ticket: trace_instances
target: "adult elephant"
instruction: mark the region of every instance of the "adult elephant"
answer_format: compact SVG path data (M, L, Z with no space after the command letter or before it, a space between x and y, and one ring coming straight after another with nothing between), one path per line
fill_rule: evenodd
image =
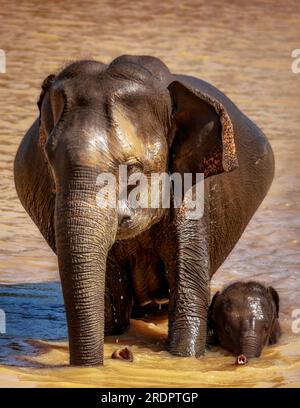
M147 56L120 56L107 65L94 61L79 61L71 64L56 75L51 75L44 81L39 102L40 115L23 138L15 159L15 184L20 200L50 246L57 253L68 325L71 365L98 365L103 363L104 323L106 333L122 332L127 328L133 302L143 308L148 302L165 303L169 298L169 350L172 354L184 356L199 356L204 353L206 338L206 324L210 293L209 285L211 277L230 252L266 194L273 178L274 166L273 153L265 136L224 94L204 81L189 76L173 75L159 59ZM118 202L117 208L104 209L96 199L98 173L108 172L118 177L118 165L127 165L129 174L139 172L148 175L167 171L182 173L205 173L204 215L199 219L189 219L185 202L178 208L132 208L125 193Z

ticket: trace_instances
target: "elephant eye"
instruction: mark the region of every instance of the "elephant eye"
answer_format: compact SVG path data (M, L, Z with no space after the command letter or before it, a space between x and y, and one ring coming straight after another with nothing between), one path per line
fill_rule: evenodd
M135 173L142 172L143 172L143 167L141 163L139 162L135 162L133 163L128 163L127 166L127 171L128 175Z

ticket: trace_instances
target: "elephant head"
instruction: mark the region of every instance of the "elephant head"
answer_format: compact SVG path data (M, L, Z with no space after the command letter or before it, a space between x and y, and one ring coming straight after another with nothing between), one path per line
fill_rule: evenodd
M214 336L216 342L237 356L236 364L245 364L249 358L260 357L264 345L276 343L280 333L280 328L278 320L279 308L279 296L275 289L271 287L267 288L259 283L255 282L237 282L230 285L221 293L217 292L214 296L209 311L209 324Z
M142 172L147 178L153 173L173 171L180 172L204 172L206 177L236 168L237 164L232 124L222 104L202 93L184 85L170 73L167 67L157 58L121 56L108 65L93 61L81 61L73 63L56 75L51 75L44 81L38 106L40 110L39 129L39 145L52 181L52 189L55 194L55 248L57 253L68 324L71 365L95 365L103 363L104 311L104 297L106 262L108 251L116 241L135 237L161 220L166 208L131 208L127 195L117 190L117 196L124 197L117 200L115 208L106 208L97 202L98 174L111 173L118 181L120 164L127 166L128 175Z

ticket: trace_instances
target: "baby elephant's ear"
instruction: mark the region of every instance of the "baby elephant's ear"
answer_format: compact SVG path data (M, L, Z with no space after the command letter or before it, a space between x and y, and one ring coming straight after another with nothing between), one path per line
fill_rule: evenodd
M217 291L213 297L210 305L208 309L208 322L212 324L213 322L213 316L214 306L218 296L220 295L220 291Z
M272 297L276 307L276 316L278 319L279 315L279 297L278 293L274 288L270 286L269 288L268 286L268 289Z
M217 345L219 341L218 340L217 334L214 326L213 315L214 306L218 296L220 295L220 291L217 291L213 297L210 305L208 310L207 325L207 343L210 345Z
M217 291L214 295L211 302L210 307L213 312L213 310L214 306L218 296L220 295L220 291Z
M224 172L230 172L238 167L238 163L235 144L233 124L225 108L221 102L209 95L204 93L197 89L187 87L180 82L174 81L168 87L171 97L173 105L173 117L171 127L169 134L170 156L170 172L189 173L204 173L204 177L208 177L214 175Z

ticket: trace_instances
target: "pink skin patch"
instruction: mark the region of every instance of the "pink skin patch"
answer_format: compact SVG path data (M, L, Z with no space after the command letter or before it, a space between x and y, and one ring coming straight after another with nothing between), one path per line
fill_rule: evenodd
M127 347L122 348L124 349L119 349L114 351L111 357L113 358L111 359L117 359L132 362L133 360L133 354L131 350Z
M236 364L239 365L245 365L248 361L247 357L243 354L239 354L241 355L237 356L236 360Z

